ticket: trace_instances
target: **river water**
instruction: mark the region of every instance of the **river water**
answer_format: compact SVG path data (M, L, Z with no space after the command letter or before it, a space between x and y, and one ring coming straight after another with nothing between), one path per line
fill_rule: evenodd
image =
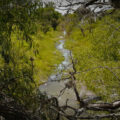
M66 33L64 30L64 33L61 37L60 35L60 40L58 45L56 47L62 54L64 58L64 62L63 60L61 64L60 63L58 67L57 68L56 73L51 75L46 83L40 86L40 88L39 88L42 93L46 93L48 96L49 97L57 97L59 102L59 105L65 105L67 99L68 101L69 99L68 103L70 106L75 107L79 107L79 105L78 105L74 91L71 89L66 89L63 95L59 96L60 95L60 91L65 87L65 83L69 80L59 81L63 73L64 75L65 73L58 72L64 70L66 67L66 71L67 70L71 69L72 66L70 66L70 52L69 50L64 48L65 39L64 38ZM86 96L88 97L92 96L92 97L96 95L92 92L86 89L88 88L82 84L81 85L81 89L79 91L80 97Z

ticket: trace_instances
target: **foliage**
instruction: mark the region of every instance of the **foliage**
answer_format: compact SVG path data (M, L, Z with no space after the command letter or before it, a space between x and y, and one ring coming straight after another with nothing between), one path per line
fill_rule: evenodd
M20 31L19 35L16 31L12 33L11 38L11 52L10 50L11 58L12 58L10 63L8 64L5 63L3 58L1 55L1 62L0 66L1 66L0 80L1 86L4 92L7 91L10 96L12 95L23 102L26 100L28 100L28 103L30 103L29 99L28 99L28 95L31 96L32 92L36 86L37 88L41 83L46 81L55 68L54 64L56 63L57 64L61 61L60 56L58 51L56 50L55 45L57 41L55 38L57 34L53 31L47 33L47 35L46 35L40 31L36 34L32 36L32 44L33 44L31 48L30 49L29 44L20 37L21 33ZM34 85L38 84L37 85L37 86ZM18 39L19 37L19 41ZM33 62L32 60L33 58Z
M11 58L9 53L11 46L11 40L10 35L11 37L11 33L13 30L14 26L16 26L22 31L23 31L24 38L25 40L30 42L30 38L29 36L32 32L34 30L33 27L33 23L32 25L33 20L30 20L34 18L33 13L34 11L33 10L35 6L35 4L30 3L26 0L25 2L21 2L12 0L2 0L0 4L0 27L1 25L0 32L0 43L2 47L2 55L4 58L6 63L9 63Z
M36 13L37 15L38 22L41 24L41 28L44 33L48 32L49 31L51 27L52 27L55 31L59 23L59 20L61 16L61 14L54 10L54 8L49 5L46 5L46 7L37 9Z
M119 10L115 10L117 11L111 15L112 14L103 17L97 20L97 22L93 22L91 23L89 22L90 18L88 18L81 24L82 21L76 24L74 23L73 19L72 24L74 24L71 31L71 22L66 27L68 32L70 29L72 34L68 34L66 43L66 47L72 51L75 59L77 59L77 66L76 64L77 70L81 73L77 75L78 83L79 84L81 80L84 83L92 90L98 95L103 96L107 101L111 99L118 99L120 95L119 82L120 84L119 74L120 76L120 70L118 69L120 65L120 56L119 52L120 48L119 41L120 43L120 32L118 26L120 26L120 22L119 18L120 14Z
M56 49L56 42L60 39L56 39L59 34L53 30L51 21L54 22L54 18L58 19L60 15L52 8L43 8L42 3L37 1L31 2L29 0L23 1L15 0L2 0L0 3L0 58L0 90L6 94L12 97L18 102L23 104L24 106L29 107L33 105L35 101L33 102L35 93L36 95L36 90L39 86L42 83L46 81L55 68L55 63L56 65L61 61L62 57ZM49 18L51 15L53 16L49 19L50 23L49 28L50 29L45 32L42 28L47 26L41 24L43 20L45 25L46 25L48 20L47 15ZM41 9L46 12L43 13L40 9ZM48 16L47 13L48 15L50 11L50 15ZM43 17L44 15L45 14L46 17Z

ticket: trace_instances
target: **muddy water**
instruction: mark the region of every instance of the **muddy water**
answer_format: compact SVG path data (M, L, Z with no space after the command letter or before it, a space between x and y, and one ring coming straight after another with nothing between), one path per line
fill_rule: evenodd
M62 73L58 72L59 71L63 70L65 68L69 69L73 66L69 66L70 64L70 51L64 48L64 44L65 42L64 37L66 33L64 32L63 36L60 36L61 41L60 39L58 46L57 44L57 49L61 52L64 57L64 61L62 61L62 62L58 67L55 74L53 74L49 77L48 82L40 86L40 91L47 94L49 96L47 97L55 96L53 97L58 97L59 103L60 105L64 105L67 99L69 99L68 104L74 107L78 107L79 106L76 100L76 97L74 91L71 89L66 89L63 95L59 97L60 91L65 87L65 83L69 80L63 81L59 81L60 77L61 79ZM81 90L80 88L79 93L81 97L85 96L90 97L90 96L94 96L96 95L92 92L86 89L88 88L81 83Z

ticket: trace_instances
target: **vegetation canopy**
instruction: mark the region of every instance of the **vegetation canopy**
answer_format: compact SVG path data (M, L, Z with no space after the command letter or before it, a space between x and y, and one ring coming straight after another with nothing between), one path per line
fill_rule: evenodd
M120 0L86 0L80 1L69 0L50 2L39 0L1 0L0 3L0 115L0 119L11 120L61 120L100 119L110 120L120 119L120 89L119 85L120 81ZM58 89L56 85L62 86L62 82L63 86L59 92L57 97L54 95L50 96L50 95L39 90L43 84L47 90L47 85L51 84ZM69 99L63 100L65 99L60 100L62 95L64 95L66 90L73 90L70 94L74 94L76 103L73 106L69 104ZM94 96L87 96L87 90L85 90L86 93L81 94L83 87L93 92ZM63 15L55 10L67 10L66 14ZM65 102L65 104L61 105L60 101ZM69 63L67 66L66 60ZM51 80L53 76L54 80Z

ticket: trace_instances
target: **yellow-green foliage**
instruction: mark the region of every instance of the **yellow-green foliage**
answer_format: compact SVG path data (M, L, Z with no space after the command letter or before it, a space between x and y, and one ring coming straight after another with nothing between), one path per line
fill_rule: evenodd
M35 36L33 36L33 49L34 53L38 52L35 58L35 59L34 63L36 67L35 68L35 79L40 79L43 83L45 79L45 81L46 81L50 74L56 69L55 66L56 65L57 65L62 61L62 57L58 50L56 48L56 44L59 40L59 34L56 32L52 30L49 32L45 35L41 32L40 32Z
M52 6L44 6L41 1L31 2L28 5L26 0L24 0L24 3L22 2L12 0L8 0L4 2L4 0L1 1L0 8L1 8L0 13L0 66L0 92L5 94L5 96L9 96L15 100L13 101L24 104L27 108L35 105L37 101L35 96L37 95L36 93L40 85L44 82L48 80L48 78L56 68L55 65L57 65L61 62L62 58L61 54L56 49L56 44L59 40L60 39L56 39L59 35L58 33L52 30L52 29L56 29L59 23L59 18L62 16L57 12L56 12ZM12 4L12 8L11 6L10 4ZM2 7L5 6L4 8Z
M56 49L56 45L59 41L59 33L57 32L52 30L52 27L46 34L42 32L39 28L41 26L38 26L38 30L35 34L31 35L31 46L29 41L24 40L23 36L23 32L22 32L15 26L13 27L13 31L11 34L11 42L9 52L10 59L9 63L5 63L5 61L2 55L2 52L0 52L0 82L1 84L4 88L4 93L5 91L8 95L12 96L20 102L26 105L26 106L33 105L32 97L41 84L47 81L49 76L53 73L56 68L56 65L60 64L63 59L63 58L60 52Z
M16 61L17 67L17 68L22 67L24 67L25 63L26 65L29 64L27 63L32 64L31 58L33 58L33 76L38 85L46 81L51 73L55 70L55 65L57 65L62 61L62 57L58 50L56 48L56 44L59 40L59 33L54 31L51 29L50 31L45 34L41 31L39 30L36 34L31 36L32 40L32 45L30 48L29 43L25 42L27 41L22 40L22 36L20 32L16 31L12 34L12 47L11 49L12 53L11 53L14 57L13 56L15 63Z
M120 28L119 30L120 22L120 12L119 10L114 13L103 17L101 18L103 19L98 19L97 22L92 22L94 23L89 24L85 21L83 21L87 23L81 24L80 22L72 29L71 34L68 35L66 43L66 47L70 49L73 52L74 58L78 60L78 62L76 66L77 67L77 71L81 72L81 73L77 75L78 83L82 82L80 81L85 82L89 89L93 90L97 95L101 95L102 96L108 100L113 99L117 99L120 95L120 86L119 88L120 80L120 69L115 69L120 66ZM82 27L84 34L82 33L81 28ZM69 25L67 28L69 32ZM81 25L80 27L78 26ZM107 98L109 97L110 99Z

